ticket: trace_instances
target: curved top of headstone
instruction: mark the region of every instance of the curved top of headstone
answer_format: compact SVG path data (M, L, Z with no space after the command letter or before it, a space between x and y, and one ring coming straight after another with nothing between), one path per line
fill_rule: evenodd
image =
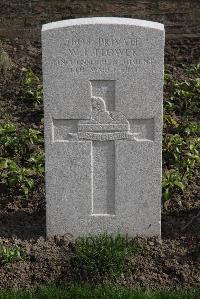
M92 17L90 18L81 18L64 20L45 24L42 27L42 31L52 30L54 29L72 26L81 25L90 25L94 24L111 25L125 25L134 26L145 27L160 30L164 30L164 25L160 23L156 22L149 21L137 19L128 18L110 17Z

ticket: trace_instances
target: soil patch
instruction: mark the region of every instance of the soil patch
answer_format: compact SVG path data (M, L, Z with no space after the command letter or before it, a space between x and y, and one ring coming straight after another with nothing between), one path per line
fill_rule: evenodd
M138 237L132 241L141 247L141 252L128 260L128 273L123 273L120 278L112 280L108 278L99 279L98 282L110 283L123 286L132 287L141 287L155 289L177 289L181 287L182 289L197 288L200 282L200 274L199 238L191 237L189 238L183 237L175 239L167 239L165 238L161 241L155 238L150 238ZM1 238L0 243L8 246L19 245L28 255L26 261L18 261L1 265L0 270L0 289L11 288L35 287L52 283L65 285L77 282L77 279L88 283L97 283L96 277L92 281L85 277L79 277L70 266L70 256L72 253L72 237L68 235L60 237L57 236L45 239L41 237L36 240L32 239L23 241L16 238Z

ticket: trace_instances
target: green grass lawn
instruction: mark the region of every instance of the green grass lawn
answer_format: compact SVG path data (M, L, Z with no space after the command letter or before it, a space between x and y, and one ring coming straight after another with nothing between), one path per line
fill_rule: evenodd
M117 288L106 286L99 286L93 287L84 285L80 286L73 286L66 288L59 288L53 287L41 288L33 290L15 291L5 291L0 294L0 299L16 299L20 298L25 299L43 299L48 298L55 299L62 298L77 299L96 298L100 299L102 298L117 299L121 298L126 299L133 299L131 298L140 299L174 299L196 299L200 298L200 290L182 291L151 291L133 290L129 290L125 288Z

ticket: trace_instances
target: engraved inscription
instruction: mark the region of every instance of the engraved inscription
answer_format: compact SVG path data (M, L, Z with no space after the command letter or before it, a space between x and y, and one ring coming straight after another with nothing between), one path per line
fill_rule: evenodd
M93 131L97 132L106 131L106 132L113 131L127 131L129 128L128 124L92 124L94 125L88 124L83 124L79 123L78 126L78 131L81 132L81 131L85 132L89 131L87 132Z
M136 55L135 50L133 49L117 48L111 49L113 48L108 49L102 48L97 48L99 49L94 49L94 56L97 57L115 56L123 56L132 57Z
M126 132L119 132L107 133L103 133L85 132L80 132L79 131L78 136L80 139L93 140L103 141L116 140L128 139L128 133Z
M92 46L90 45L99 46L109 47L112 46L138 46L142 44L142 40L141 37L137 36L135 36L128 38L121 38L113 36L112 36L105 38L106 37L88 38L76 38L66 39L63 41L62 48L64 49L67 47L73 47Z
M147 51L141 51L143 48L143 38L137 35L130 37L119 38L113 35L107 37L99 36L89 38L73 38L64 40L60 46L60 54L51 58L43 62L49 67L53 69L56 65L56 69L63 68L70 73L77 74L88 72L97 72L101 73L118 72L125 73L134 72L138 72L138 68L144 67L151 71L156 58L151 57Z
M111 55L111 51L105 55L98 51L96 52L99 54L93 57L90 54L88 58L76 59L76 55L67 57L63 56L60 56L56 58L52 58L49 62L49 59L46 63L50 68L55 67L65 68L68 72L73 73L92 72L101 72L105 73L110 72L116 72L114 71L125 73L135 71L133 72L137 72L139 67L144 67L148 70L151 70L153 65L154 61L151 57L146 57L140 58L136 55L132 55L132 58L130 55L126 55L126 57L121 57L115 56Z

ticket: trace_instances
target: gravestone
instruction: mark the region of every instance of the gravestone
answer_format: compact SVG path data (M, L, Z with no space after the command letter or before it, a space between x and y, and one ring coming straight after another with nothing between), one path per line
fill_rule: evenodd
M104 18L87 18L68 20L43 25L42 32L42 45L45 123L46 179L47 235L63 234L69 233L75 236L104 233L120 233L133 236L137 234L160 235L161 181L162 104L163 84L164 28L162 24L142 20L102 17Z

